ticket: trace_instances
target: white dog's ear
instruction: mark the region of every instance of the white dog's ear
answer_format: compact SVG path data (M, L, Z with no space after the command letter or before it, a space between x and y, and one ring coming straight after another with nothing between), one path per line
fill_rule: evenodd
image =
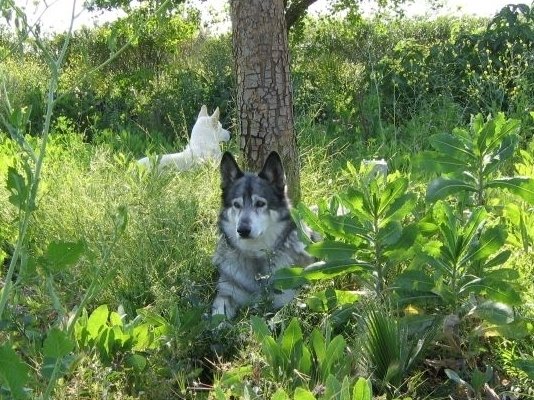
M274 185L282 192L284 192L286 184L285 174L280 156L277 152L273 151L269 155L266 160L262 169L259 173L258 176L266 180L270 183Z
M205 117L208 116L208 113L206 105L202 105L201 109L198 115L199 119L201 117Z
M217 107L211 117L210 117L214 123L217 123L219 121L220 115L219 107Z
M237 179L244 175L231 153L225 152L222 157L220 165L221 179L221 186L223 190L228 187Z

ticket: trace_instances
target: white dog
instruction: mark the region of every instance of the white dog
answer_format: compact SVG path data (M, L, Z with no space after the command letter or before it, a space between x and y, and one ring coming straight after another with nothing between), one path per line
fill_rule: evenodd
M230 132L224 129L218 119L220 115L218 106L212 116L208 116L207 107L203 104L197 119L192 131L189 143L182 152L157 156L156 163L159 172L168 167L180 170L188 170L208 160L220 161L222 154L219 143L228 141L230 138ZM152 163L148 156L138 160L138 164L151 169Z

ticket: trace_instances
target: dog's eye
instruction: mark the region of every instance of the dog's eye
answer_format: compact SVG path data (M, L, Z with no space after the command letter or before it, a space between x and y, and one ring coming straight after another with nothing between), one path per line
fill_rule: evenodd
M264 201L258 200L255 203L255 207L257 208L261 208L265 206L267 204Z
M241 204L239 202L235 201L233 203L233 207L237 209L240 209L241 208Z

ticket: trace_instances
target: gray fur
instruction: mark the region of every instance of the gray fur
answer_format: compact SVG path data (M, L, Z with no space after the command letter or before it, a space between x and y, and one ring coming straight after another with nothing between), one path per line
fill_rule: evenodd
M289 290L275 293L270 287L271 277L278 269L295 265L306 266L315 260L305 251L304 244L299 240L296 227L290 216L290 207L285 188L285 177L279 155L273 152L268 157L262 170L257 174L241 171L230 153L224 153L221 163L222 208L219 218L219 227L221 235L213 260L219 271L218 292L213 304L212 315L223 314L229 319L233 318L239 308L261 297L272 298L273 308L280 308L294 297L295 291Z

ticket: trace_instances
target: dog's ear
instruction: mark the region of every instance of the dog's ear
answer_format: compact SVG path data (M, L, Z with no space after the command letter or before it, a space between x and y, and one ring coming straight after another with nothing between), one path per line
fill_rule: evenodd
M215 123L219 121L220 115L219 107L217 107L214 112L210 117Z
M201 109L198 115L198 118L203 117L209 116L208 115L208 113L206 105L202 105Z
M243 176L243 173L239 167L231 153L225 152L222 157L220 165L221 179L221 186L223 190L228 187L237 179Z
M266 180L270 183L274 185L282 192L284 192L286 184L286 180L284 171L281 159L277 152L273 151L269 155L266 160L262 169L259 173L258 176Z

